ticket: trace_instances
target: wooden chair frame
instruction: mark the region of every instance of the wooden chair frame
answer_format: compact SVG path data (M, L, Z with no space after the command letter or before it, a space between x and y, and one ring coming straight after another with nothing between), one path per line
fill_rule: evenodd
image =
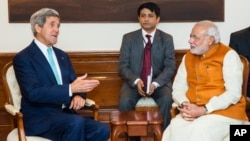
M8 71L12 71L11 73L15 71L9 70L14 68L13 67L12 61L5 65L2 72L3 86L3 93L5 94L6 98L5 108L11 117L11 129L13 129L17 128L18 134L18 140L21 141L26 141L27 139L25 133L23 119L23 115L18 107L20 107L20 104L17 108L17 105L15 105L11 92L11 88L12 89L8 82L6 75L7 75ZM97 105L94 101L90 99L86 99L85 107L84 107L80 110L76 111L79 112L81 112L86 109L92 111L93 115L92 115L95 120L99 119L98 118L98 113L99 105ZM15 79L15 73L11 74L14 78ZM40 139L42 139L41 136Z

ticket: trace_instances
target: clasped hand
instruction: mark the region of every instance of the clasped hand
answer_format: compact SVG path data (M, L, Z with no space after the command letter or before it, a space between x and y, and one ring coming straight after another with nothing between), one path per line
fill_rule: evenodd
M155 89L155 85L151 83L150 85L149 92L150 93L146 93L143 89L145 86L142 80L139 80L137 83L137 87L138 93L142 96L148 96L152 95Z
M199 117L205 114L206 112L206 108L205 110L204 106L200 106L187 102L183 102L182 105L182 107L178 107L178 111L179 110L182 117L186 120L190 121L194 120Z

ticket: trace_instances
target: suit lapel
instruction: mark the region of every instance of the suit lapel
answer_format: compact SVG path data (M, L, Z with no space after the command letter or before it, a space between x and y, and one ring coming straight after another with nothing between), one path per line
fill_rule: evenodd
M249 27L247 28L246 28L241 36L242 39L237 41L239 46L239 49L241 53L245 54L245 57L246 55L249 60L250 49L250 45L249 47L250 43L250 27Z
M158 47L158 45L160 38L159 32L156 28L156 30L153 41L153 47L155 51Z
M160 46L159 45L160 41L160 37L159 32L156 28L156 30L153 41L152 52L151 53L152 57L153 58L157 58L157 54L159 54L156 52L161 51L159 48ZM154 60L152 59L152 64Z
M250 26L247 31L247 35L245 36L247 41L247 45L250 45ZM250 47L250 46L248 47L249 49Z
M44 70L40 70L46 72L48 76L51 80L53 83L57 83L56 79L51 68L49 63L48 62L46 58L42 52L37 45L33 42L31 46L30 45L31 49L30 48L31 55L33 59L39 67L40 66L44 66L40 68Z
M137 34L135 35L137 36L136 39L137 39L136 42L136 46L139 46L138 51L140 54L143 53L144 49L144 42L145 42L143 37L142 34L142 30L138 30Z
M59 52L56 48L53 48L58 62L60 69L61 73L62 83L64 82L63 78L66 78L62 76L65 76L65 72L67 71L64 71L68 69L66 65L65 67L66 62L65 64L65 59L64 55Z

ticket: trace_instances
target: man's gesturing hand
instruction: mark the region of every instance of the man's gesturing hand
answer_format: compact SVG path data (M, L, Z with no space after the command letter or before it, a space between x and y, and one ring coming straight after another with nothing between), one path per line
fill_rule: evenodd
M93 79L89 80L85 78L87 78L87 74L84 75L79 77L77 77L75 81L74 81L70 84L72 93L88 92L91 91L100 84L99 80L91 80Z

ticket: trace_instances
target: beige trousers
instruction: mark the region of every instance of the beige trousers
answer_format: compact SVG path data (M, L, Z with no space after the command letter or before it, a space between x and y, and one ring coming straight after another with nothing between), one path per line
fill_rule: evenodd
M238 120L218 115L212 114L205 115L198 118L193 121L189 121L185 120L179 114L174 118L172 119L170 124L165 130L163 134L162 141L229 141L230 125L231 124L243 124L246 122L244 121Z

